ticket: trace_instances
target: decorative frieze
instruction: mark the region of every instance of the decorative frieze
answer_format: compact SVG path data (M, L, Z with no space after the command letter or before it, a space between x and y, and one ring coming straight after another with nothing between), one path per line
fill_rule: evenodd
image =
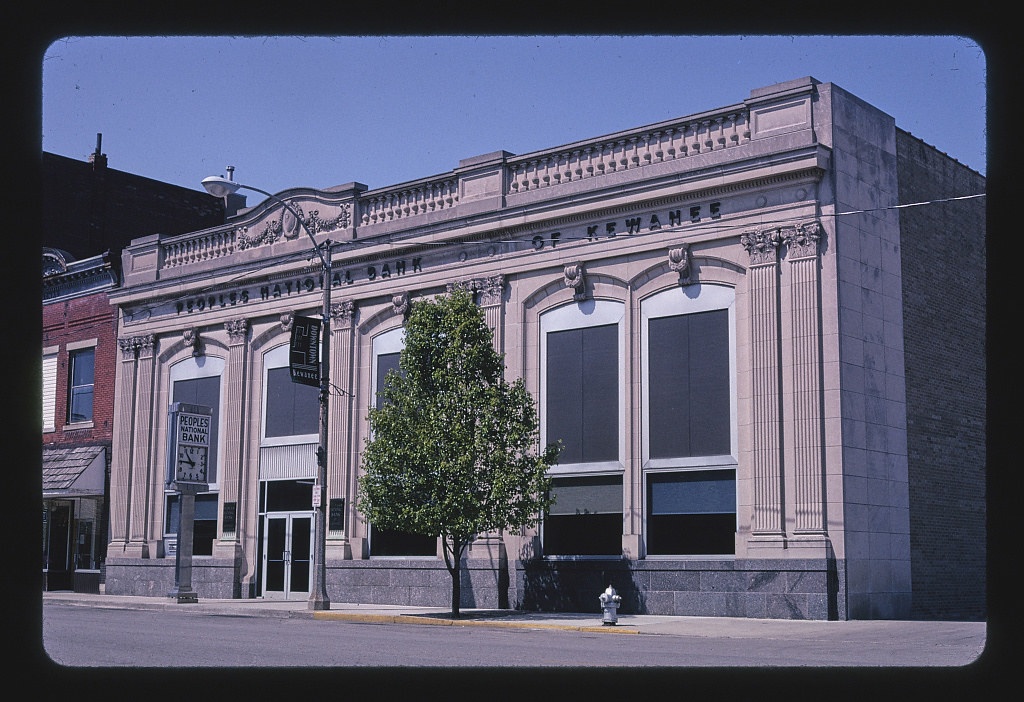
M501 304L504 291L505 276L501 274L496 275L480 278L465 280L447 284L446 289L448 293L460 287L473 293L480 307L489 307Z

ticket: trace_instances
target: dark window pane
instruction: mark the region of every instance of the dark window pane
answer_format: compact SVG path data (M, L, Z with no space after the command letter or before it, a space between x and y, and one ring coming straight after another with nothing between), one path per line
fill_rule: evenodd
M553 332L547 334L546 402L545 413L547 441L563 440L563 449L559 459L562 464L616 460L618 456L618 328L615 324Z
M71 351L69 357L70 368L69 379L68 408L68 422L74 422L92 421L93 417L94 368L95 352L93 348Z
M685 457L728 454L731 449L728 326L728 312L723 309L709 312L656 318L649 320L648 356L649 376L647 383L649 398L649 449L651 458Z
M297 480L274 480L265 482L266 488L265 497L266 501L265 508L268 512L302 511L312 509L312 493L313 485L312 480L301 481Z
M319 433L319 388L291 381L289 368L268 369L267 380L266 422L265 437L294 436L298 435L315 434Z
M615 556L622 555L622 514L610 514L558 515L546 517L543 524L544 554L550 556L572 556L576 555Z
M649 515L647 519L647 555L730 555L735 553L735 515L715 514L688 514L686 515Z
M435 556L437 552L437 538L395 530L371 527L370 538L370 551L372 556Z

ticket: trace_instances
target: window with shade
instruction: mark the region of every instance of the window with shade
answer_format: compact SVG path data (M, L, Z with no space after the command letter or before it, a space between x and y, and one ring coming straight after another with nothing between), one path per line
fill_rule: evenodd
M643 441L645 492L645 545L647 555L727 555L735 553L736 509L736 452L733 319L733 290L723 286L695 285L682 289L671 289L644 301L642 309Z
M624 308L621 303L591 300L552 310L541 317L541 410L542 444L561 441L562 447L557 466L552 471L555 503L544 517L541 530L543 554L549 557L597 556L619 556L622 550L623 513L622 464L623 443L621 413L623 392L621 367L623 351L621 324Z

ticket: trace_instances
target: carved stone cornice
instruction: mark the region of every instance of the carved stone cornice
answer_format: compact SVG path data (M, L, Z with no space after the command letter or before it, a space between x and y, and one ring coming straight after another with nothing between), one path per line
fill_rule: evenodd
M670 270L678 273L680 284L687 285L691 283L691 258L688 244L684 244L682 247L669 250L668 255L668 263Z
M563 281L565 286L574 290L573 300L582 301L586 299L586 274L582 261L565 265L563 273Z
M156 337L151 334L137 336L118 339L118 344L122 353L122 360L130 360L136 357L140 352L147 351L151 354Z
M244 318L231 319L224 323L225 328L229 336L229 341L232 345L244 342L248 331L249 325L248 320Z
M818 255L818 243L825 233L820 221L816 220L799 224L794 227L786 228L783 234L783 241L787 246L787 258L810 258Z
M777 251L782 238L782 227L744 232L740 235L740 242L750 257L751 265L761 265L775 263L777 259Z

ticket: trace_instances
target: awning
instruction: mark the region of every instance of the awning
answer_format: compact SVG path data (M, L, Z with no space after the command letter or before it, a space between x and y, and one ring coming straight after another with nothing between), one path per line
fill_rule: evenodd
M69 448L43 448L43 498L103 496L106 461L106 446L88 446Z

